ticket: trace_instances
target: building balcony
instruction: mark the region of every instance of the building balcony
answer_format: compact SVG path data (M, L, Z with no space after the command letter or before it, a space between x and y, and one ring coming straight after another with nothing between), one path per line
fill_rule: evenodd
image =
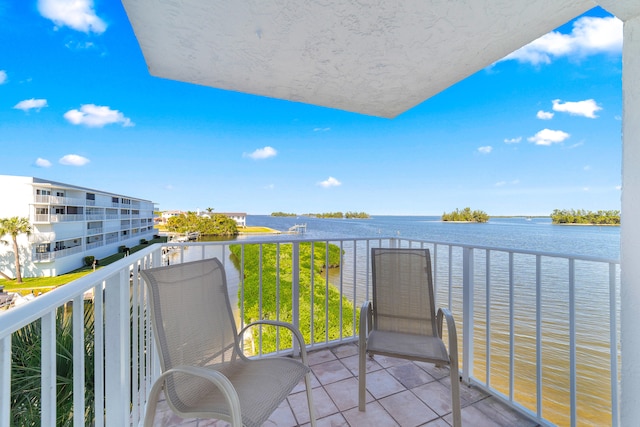
M160 371L146 310L148 295L136 270L217 256L225 264L232 305L236 309L238 325L244 324L246 278L253 269L259 269L258 313L274 298L262 299L274 286L287 288L293 321L305 334L314 376L314 397L320 425L407 425L448 426L450 421L447 369L375 356L367 365L369 400L365 414L357 411L357 310L371 293L370 254L371 247L427 247L432 255L437 306L449 306L457 322L461 366L463 423L469 426L619 425L618 401L620 348L619 325L619 264L617 260L393 238L312 240L291 240L287 235L273 239L154 245L0 315L0 427L10 426L11 411L11 384L11 339L25 326L38 321L43 338L39 350L43 368L39 400L42 426L56 424L56 371L56 313L69 309L73 320L74 360L95 361L88 374L81 363L73 364L73 415L78 425L139 425L150 386ZM271 419L277 425L303 425L309 420L302 394L296 389ZM177 418L160 405L155 425L219 425ZM262 335L244 346L251 354L262 354ZM259 263L247 263L245 254L254 249L258 244ZM329 262L329 245L341 254L337 267ZM86 325L85 308L105 322ZM85 421L86 405L105 416ZM310 318L301 315L305 305L311 305ZM280 267L280 262L293 262L290 271ZM291 348L278 348L277 353L290 354ZM276 256L263 256L274 246ZM231 244L239 252L239 256L231 256ZM91 402L84 402L85 394L95 396ZM335 292L339 298L320 297ZM309 266L318 264L324 266L312 271ZM340 316L322 315L336 310ZM84 354L91 347L94 358Z
M40 252L34 253L32 258L33 262L51 262L57 259L68 256L80 253L84 250L82 245L76 246L58 250L47 252Z

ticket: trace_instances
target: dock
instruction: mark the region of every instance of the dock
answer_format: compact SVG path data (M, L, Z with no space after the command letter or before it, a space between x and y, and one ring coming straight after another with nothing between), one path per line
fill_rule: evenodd
M304 224L296 224L288 229L288 232L291 233L301 234L306 232L306 227L307 227L306 223Z

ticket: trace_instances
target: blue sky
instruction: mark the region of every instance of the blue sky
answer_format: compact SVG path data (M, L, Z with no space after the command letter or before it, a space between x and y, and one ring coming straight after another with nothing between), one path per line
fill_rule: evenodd
M32 176L153 200L162 209L238 211L250 214L364 211L373 214L435 215L467 206L495 215L548 214L556 208L619 209L621 176L621 22L598 7L392 120L209 88L151 77L120 2L80 0L0 1L0 145L1 149L0 174Z

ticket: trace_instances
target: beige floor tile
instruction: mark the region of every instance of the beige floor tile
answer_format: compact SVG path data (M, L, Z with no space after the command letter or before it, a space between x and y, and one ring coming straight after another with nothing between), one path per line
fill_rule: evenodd
M342 363L351 371L353 375L357 376L359 368L359 355L357 354L355 355L349 356L341 359ZM376 371L383 369L381 365L377 363L375 359L367 356L365 360L366 362L366 373Z
M325 389L340 411L344 411L358 406L358 380L353 377L341 381L327 385ZM366 392L366 402L370 402L374 400L370 393Z
M298 425L298 423L286 399L274 412L269 418L263 425L263 427L294 427Z
M492 397L487 398L477 402L472 406L473 410L468 412L474 413L477 417L492 421L496 426L505 427L533 427L537 425L537 423L531 420L525 418L514 410ZM464 420L465 412L463 408L463 422Z
M397 358L384 356L380 355L374 355L373 358L376 362L386 369L387 368L398 365L407 363L406 359Z
M312 366L312 369L319 382L324 385L339 381L353 376L351 372L338 360L334 360L318 364Z
M304 379L301 379L298 384L294 387L290 394L294 394L306 390L306 385ZM320 382L318 381L313 372L311 372L311 384L312 388L316 388L321 386Z
M398 427L399 425L386 411L378 402L373 402L366 405L366 412L360 412L357 407L344 412L343 415L349 424L350 427L369 427L373 426L378 427Z
M336 357L341 359L358 354L358 349L357 345L353 344L345 344L332 349L332 351Z
M409 362L404 364L393 366L388 369L388 372L392 375L408 389L410 389L436 380L425 371L413 363Z
M411 392L415 394L418 398L426 404L440 416L444 416L446 414L451 412L451 391L441 383L436 381L411 389Z
M349 427L349 425L345 419L341 414L336 414L317 420L317 427ZM309 426L310 424L304 425Z
M448 366L437 367L433 363L423 362L416 361L415 364L428 373L433 377L437 379L441 379L450 376L450 371Z
M331 398L323 388L318 388L313 390L313 404L315 409L316 419L323 418L340 412ZM305 392L289 395L287 399L296 418L299 424L303 424L309 422L309 412L306 394Z
M333 352L329 349L317 350L319 351L310 352L308 355L308 360L309 366L311 366L333 360L337 359Z
M403 392L392 395L378 401L394 419L403 427L416 427L439 417L435 412L409 391L403 391Z
M372 395L375 399L380 399L395 393L405 390L401 383L397 381L394 377L385 370L380 370L366 375L366 388Z
M451 425L441 418L428 422L421 427L451 427Z

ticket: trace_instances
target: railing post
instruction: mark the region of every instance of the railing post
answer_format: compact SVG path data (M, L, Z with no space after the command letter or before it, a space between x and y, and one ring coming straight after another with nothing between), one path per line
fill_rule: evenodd
M3 396L0 400L0 427L10 427L10 397L11 389L10 385L11 373L11 345L12 335L10 334L5 337L0 339L0 395Z
M292 242L292 323L299 331L300 327L300 316L299 311L300 291L299 287L300 273L300 261L299 242ZM300 350L295 339L292 341L294 354L297 354Z
M129 266L123 267L120 272L106 280L105 301L105 425L129 425L129 351L130 344L129 333Z
M473 372L473 360L474 356L473 341L473 332L474 328L473 321L473 274L474 270L473 259L473 248L463 247L463 275L462 279L463 289L463 355L463 382L468 383L469 379Z

